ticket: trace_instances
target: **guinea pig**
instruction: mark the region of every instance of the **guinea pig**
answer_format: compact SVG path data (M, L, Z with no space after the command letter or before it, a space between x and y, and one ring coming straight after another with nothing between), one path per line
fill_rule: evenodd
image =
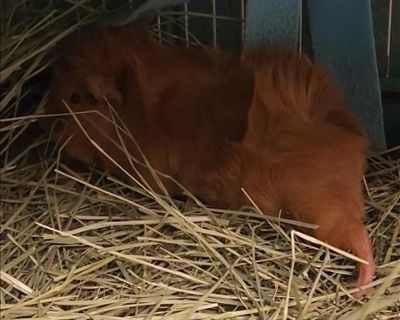
M341 95L320 67L291 49L273 48L247 50L241 56L216 50L186 49L160 45L144 30L136 26L95 30L67 50L55 66L47 113L65 113L72 110L77 118L68 117L64 126L56 129L54 137L67 142L64 153L88 164L96 162L98 166L122 178L128 173L136 178L141 175L155 191L161 191L157 182L146 167L134 167L126 151L135 158L141 158L136 142L152 167L177 181L209 205L234 208L249 204L241 189L245 189L262 211L277 216L282 208L285 216L318 225L312 235L342 249L351 251L369 264L359 264L357 287L369 284L373 279L375 267L371 244L362 221L363 212L362 177L364 171L368 142L355 117L347 110ZM171 179L161 178L165 188L172 195L182 190ZM370 293L370 289L362 289L354 295L359 298ZM83 127L90 139L83 134Z

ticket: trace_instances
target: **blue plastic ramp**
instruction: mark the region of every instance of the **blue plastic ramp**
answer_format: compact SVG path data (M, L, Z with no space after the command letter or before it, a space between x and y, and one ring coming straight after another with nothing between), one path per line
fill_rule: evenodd
M324 65L340 88L350 108L358 117L369 136L373 149L380 151L386 148L383 119L383 115L378 72L376 58L370 1L364 0L308 0L313 53L315 60Z
M296 48L298 36L301 10L301 0L247 0L245 46L256 46L261 45L265 46L276 45L281 45Z

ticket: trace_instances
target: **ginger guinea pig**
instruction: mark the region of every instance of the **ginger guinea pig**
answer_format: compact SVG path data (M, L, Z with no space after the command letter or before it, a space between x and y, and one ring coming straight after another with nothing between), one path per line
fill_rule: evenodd
M130 135L132 135L153 168L172 177L209 205L235 208L249 204L241 191L242 186L266 214L278 214L280 209L289 217L320 226L311 233L316 237L342 249L351 251L369 264L359 264L359 273L356 285L360 287L371 282L376 270L371 246L367 232L362 222L363 202L361 182L366 159L367 141L356 119L347 111L338 91L320 68L292 50L275 48L248 50L241 57L217 51L175 48L157 44L144 29L132 26L99 30L67 51L57 64L50 90L48 113L68 112L62 100L69 105L73 112L96 111L77 116L91 138L118 163L120 167L93 146L70 115L62 133L57 134L63 141L70 138L65 148L65 153L86 163L96 161L98 166L120 177L126 177L125 171L137 178L136 173L121 145L135 158L141 158ZM157 184L146 168L139 167L140 174L158 191ZM167 191L173 194L181 191L172 180L162 179ZM364 289L357 293L357 298L367 294L370 290Z

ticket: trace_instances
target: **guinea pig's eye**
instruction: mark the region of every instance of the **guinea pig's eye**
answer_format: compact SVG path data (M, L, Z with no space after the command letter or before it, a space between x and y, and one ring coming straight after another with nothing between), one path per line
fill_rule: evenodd
M74 93L70 96L69 101L69 103L72 104L76 104L80 102L81 98L79 94L78 93Z

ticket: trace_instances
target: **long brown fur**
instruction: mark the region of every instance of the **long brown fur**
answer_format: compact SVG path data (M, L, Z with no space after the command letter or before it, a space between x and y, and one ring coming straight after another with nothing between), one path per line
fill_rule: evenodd
M99 112L77 116L91 137L127 171L137 177L125 153L115 145L121 138L132 156L139 158L138 147L105 118L121 118L154 168L172 177L210 205L236 208L249 203L241 191L242 186L265 213L277 215L280 209L289 217L319 225L314 236L340 248L351 251L370 264L359 264L358 287L370 283L375 273L375 265L367 232L362 222L363 204L361 181L364 170L368 143L355 117L347 111L340 94L320 67L314 65L305 57L285 48L249 49L240 57L233 54L211 50L182 49L160 45L146 32L140 28L132 26L93 31L66 52L55 67L47 113L68 112L61 100L64 99L74 112L93 110ZM73 118L68 117L67 125L55 128L55 136L62 140L71 139L65 148L65 153L88 164L95 162L100 167L123 178L127 176L87 140ZM140 167L140 172L157 191L159 187L147 169ZM164 178L163 182L170 194L182 191L170 180ZM361 290L356 296L368 294L370 290ZM116 111L115 116L106 99Z

